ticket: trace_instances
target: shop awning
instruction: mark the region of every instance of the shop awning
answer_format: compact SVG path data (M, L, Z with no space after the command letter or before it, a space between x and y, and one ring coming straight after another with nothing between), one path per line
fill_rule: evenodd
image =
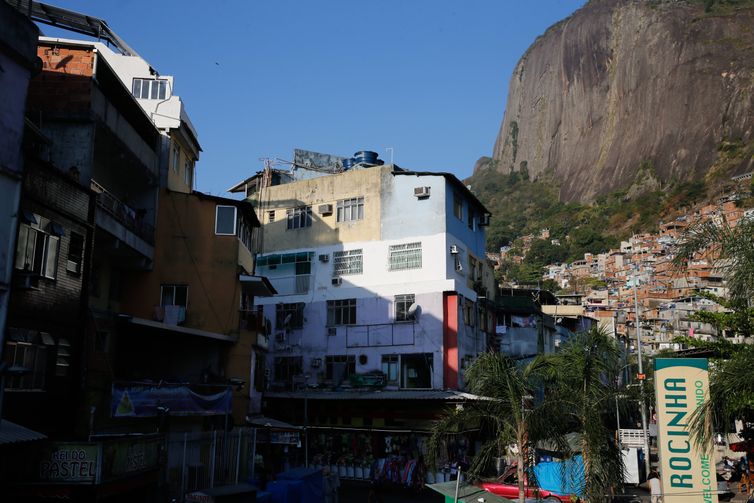
M140 318L120 315L120 318L126 322L131 324L154 329L168 333L175 333L195 336L228 342L237 342L237 337L176 325L171 325L155 321Z
M459 391L451 390L379 390L357 391L330 391L309 390L305 391L281 392L267 392L263 395L268 398L286 398L316 400L433 400L456 401L489 400L489 398Z
M246 423L253 426L287 430L299 430L303 429L302 427L293 425L280 420L263 416L246 416Z
M0 445L23 442L43 440L47 438L47 436L41 433L32 430L7 420L0 420Z
M267 297L275 295L278 293L267 278L263 276L249 275L240 275L239 279L245 289L252 295L256 297Z

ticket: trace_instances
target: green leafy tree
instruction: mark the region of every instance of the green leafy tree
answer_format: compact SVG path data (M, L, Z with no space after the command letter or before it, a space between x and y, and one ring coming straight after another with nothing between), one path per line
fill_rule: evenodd
M588 502L602 502L611 491L623 482L623 466L621 452L615 441L611 421L614 414L614 401L618 392L616 378L620 369L620 353L613 339L603 329L595 328L587 332L578 334L563 345L558 353L547 356L549 366L545 367L549 373L546 388L548 406L557 410L566 429L581 434L580 448L584 463L584 496Z
M499 353L488 352L479 356L465 372L466 391L485 398L467 403L463 407L450 410L434 425L430 441L429 459L435 463L444 439L472 426L480 428L484 440L480 450L474 458L467 473L470 478L478 477L490 466L493 460L506 454L510 445L516 445L519 488L519 502L523 503L525 498L524 480L528 477L530 483L534 482L525 454L537 440L545 438L558 438L558 422L549 417L550 409L541 406L532 408L531 398L538 386L538 378L545 362L539 358L526 365L522 365Z

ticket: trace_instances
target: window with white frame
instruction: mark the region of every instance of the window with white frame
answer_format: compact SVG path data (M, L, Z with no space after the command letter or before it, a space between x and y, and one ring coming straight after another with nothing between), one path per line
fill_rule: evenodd
M463 221L463 201L462 197L458 194L454 192L453 201L453 212L456 218Z
M312 225L312 206L302 206L299 207L286 210L287 218L287 230L291 230L309 227Z
M187 305L187 297L188 285L175 285L165 284L161 286L161 306L165 306L174 305L186 307Z
M381 360L382 372L385 374L387 383L389 385L399 385L399 372L400 360L399 355L394 354L392 355L382 355Z
M190 159L186 159L184 163L184 181L189 188L192 188L193 178L193 163Z
M363 249L355 249L357 250L339 251L333 252L333 263L334 267L333 272L333 277L352 274L362 274L363 270Z
M180 154L181 150L179 145L177 143L173 143L172 160L172 166L174 173L178 174L180 165Z
M410 306L415 303L415 294L404 294L402 295L396 295L394 300L395 312L395 321L399 322L406 321L410 321L410 316L408 312Z
M132 92L134 97L141 99L166 99L167 95L167 80L163 79L152 79L134 78L133 81Z
M280 330L285 329L299 329L303 328L304 315L303 317L305 303L281 303L276 305L276 328Z
M15 261L15 268L33 274L51 279L55 279L57 271L57 264L59 252L60 238L65 232L62 227L39 215L23 212L26 221L19 224L19 228Z
M364 197L345 199L337 201L337 214L336 221L341 222L361 220L364 218Z
M421 242L408 243L389 246L389 270L392 271L422 268L422 246Z
M327 301L327 325L331 326L352 325L356 324L356 299L345 299L341 300L331 300Z
M84 251L84 237L77 233L71 232L69 241L67 261L66 270L71 273L76 274L80 274L82 270L83 257Z
M236 218L237 208L233 206L216 205L215 235L236 235Z

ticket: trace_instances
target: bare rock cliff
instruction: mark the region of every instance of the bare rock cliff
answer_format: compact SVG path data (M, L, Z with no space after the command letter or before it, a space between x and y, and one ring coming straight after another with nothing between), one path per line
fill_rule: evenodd
M734 166L725 167L734 174L750 171L754 164L749 150L754 141L754 7L751 3L726 10L705 13L702 4L689 1L631 0L592 0L569 18L553 26L531 46L519 62L512 77L503 122L492 153L496 168L505 173L525 167L532 178L550 172L560 184L560 199L588 201L599 195L633 186L640 171L652 170L653 183L663 186L704 177L720 158L720 146L730 141L743 146L745 153ZM477 163L478 171L489 164Z

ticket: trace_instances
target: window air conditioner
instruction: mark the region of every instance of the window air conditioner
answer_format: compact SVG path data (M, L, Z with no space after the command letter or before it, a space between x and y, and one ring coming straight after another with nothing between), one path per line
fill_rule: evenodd
M327 214L332 214L333 212L333 205L331 204L322 204L318 206L318 209L319 213L324 215Z
M484 214L480 216L480 217L478 225L481 226L489 226L490 224L490 215L488 214Z
M426 186L422 187L415 187L414 190L414 196L418 198L426 198L430 196L430 187Z
M450 253L454 255L457 255L459 252L457 245L451 245L450 248Z
M329 254L320 254L319 257L319 261L325 263L329 262Z
M340 286L342 283L342 278L338 277L334 278L332 278L332 285L335 286Z

